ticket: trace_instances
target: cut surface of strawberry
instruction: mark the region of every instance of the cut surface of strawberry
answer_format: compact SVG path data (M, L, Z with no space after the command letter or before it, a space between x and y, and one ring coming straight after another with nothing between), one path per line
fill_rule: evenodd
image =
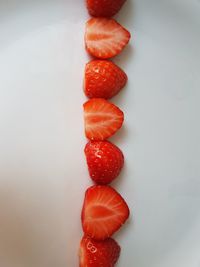
M106 141L91 141L86 144L85 151L89 173L92 180L98 184L108 184L112 182L119 174L124 164L124 157L122 151L116 146L110 142Z
M100 17L111 17L118 13L121 8L126 1L127 0L87 0L87 3L86 1L88 11L91 16Z
M120 247L117 242L113 239L109 238L103 241L97 241L87 236L84 236L81 241L80 243L79 256L79 266L82 267L114 267L120 255Z
M129 216L129 210L128 206L125 201L119 193L110 186L97 185L91 187L86 191L85 196L84 204L83 205L81 219L82 217L82 225L84 233L92 238L96 240L103 240L112 236L125 222Z
M119 54L129 42L131 36L128 30L127 30L121 25L113 19L101 18L91 18L86 24L85 41L86 49L89 53L95 57L103 59L107 59L115 56Z
M85 70L84 89L86 95L90 98L103 98L108 99L116 95L125 85L127 81L127 76L124 71L115 64L113 62L106 60L93 60L86 64Z
M83 106L84 110L85 132L87 138L91 140L101 141L106 139L115 134L121 127L123 123L124 119L124 115L123 113L118 107L104 99L100 98L93 98L86 102Z

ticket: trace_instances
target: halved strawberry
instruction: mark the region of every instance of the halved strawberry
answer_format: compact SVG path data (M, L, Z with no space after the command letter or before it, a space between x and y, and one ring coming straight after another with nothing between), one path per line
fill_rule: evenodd
M115 64L113 62L106 60L93 60L86 64L85 71L85 75L84 90L86 95L90 98L103 98L107 99L112 97L116 95L125 85L127 81L127 76L124 71Z
M91 16L100 17L111 17L118 13L121 8L126 1L127 0L87 0L87 6L89 13Z
M129 32L121 25L113 19L101 18L93 18L88 21L86 25L85 40L86 48L89 53L94 56L98 58L105 59L113 57L119 54L124 48L128 43L131 37Z
M85 103L83 106L84 108L85 132L87 138L91 140L95 140L99 141L104 140L116 133L118 129L120 129L123 123L124 119L124 115L123 113L118 107L102 98L93 98Z
M125 222L129 216L129 209L125 201L119 193L110 186L106 186L96 185L98 186L93 186L88 189L85 194L85 198L83 207L82 212L82 225L84 233L92 238L96 240L103 240L107 238L112 236Z
M120 255L120 247L117 242L113 239L109 238L103 241L96 241L87 236L84 236L81 241L80 245L79 254L79 261L80 267L114 267L114 266L118 259Z
M85 153L87 161L89 173L92 180L99 184L108 184L112 182L119 174L124 164L124 157L122 152L118 147L111 143L107 141L93 141L88 143L87 142L85 149Z

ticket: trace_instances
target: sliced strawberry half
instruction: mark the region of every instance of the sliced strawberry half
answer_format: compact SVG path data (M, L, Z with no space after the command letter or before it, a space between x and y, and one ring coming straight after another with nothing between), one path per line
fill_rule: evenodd
M88 168L91 179L98 184L108 184L112 182L119 174L124 164L124 157L122 151L116 146L110 142L106 141L91 141L86 144L85 149L85 153L87 161Z
M119 11L122 7L126 0L87 0L87 7L88 11L91 16L100 17L111 17L118 13Z
M129 32L121 25L113 19L101 18L93 18L88 21L86 25L85 40L86 48L89 53L94 56L98 58L105 59L113 57L119 54L129 42L131 36Z
M117 132L121 127L123 123L124 119L124 115L123 113L118 107L104 99L99 98L95 98L88 101L83 105L84 109L85 132L87 138L91 140L101 141L106 139L108 138Z
M129 210L128 206L125 201L119 193L115 190L109 186L98 185L89 188L86 192L82 212L82 225L84 233L92 238L96 240L103 240L107 238L112 236L125 222L129 216Z
M103 98L108 99L116 95L125 85L127 81L127 76L125 72L115 64L113 62L106 60L93 60L86 64L85 71L85 75L84 90L86 95L90 98Z
M81 241L80 245L79 254L79 259L80 267L114 267L114 266L118 259L120 255L120 247L117 242L113 239L109 238L103 241L97 241L87 236L84 236Z

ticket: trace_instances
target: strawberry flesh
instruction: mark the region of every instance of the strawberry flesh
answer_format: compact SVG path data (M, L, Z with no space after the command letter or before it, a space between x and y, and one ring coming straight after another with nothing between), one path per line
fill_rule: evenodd
M104 99L100 98L93 98L86 102L83 106L84 110L85 132L87 138L91 140L100 141L104 140L115 134L121 127L123 123L124 119L124 115L123 113L118 107Z
M82 210L82 225L84 233L92 238L96 240L103 240L112 236L115 232L121 228L121 227L129 217L129 210L128 206L125 201L119 193L110 186L97 185L91 187L87 190L85 194L85 198Z
M91 18L86 24L85 41L86 49L89 53L95 57L103 59L105 59L113 57L119 54L125 47L127 45L129 41L131 36L129 32L121 25L113 19L101 18Z

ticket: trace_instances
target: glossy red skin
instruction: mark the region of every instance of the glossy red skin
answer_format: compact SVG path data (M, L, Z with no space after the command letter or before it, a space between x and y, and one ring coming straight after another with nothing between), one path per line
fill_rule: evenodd
M122 151L116 146L110 142L106 141L92 141L94 142L89 142L86 144L85 151L89 173L91 178L95 183L100 184L108 184L118 177L124 164L124 157Z
M109 99L119 93L122 88L126 85L128 79L126 73L120 68L117 65L110 61L106 60L93 60L86 64L85 71L85 75L84 90L87 97L92 98L102 98Z
M111 17L118 13L121 8L126 1L127 0L87 0L87 5L88 11L91 16L100 17Z
M113 239L109 238L103 241L97 241L87 236L84 236L81 241L80 245L79 256L80 267L110 267L114 267L114 266L118 259L119 258L121 249L117 242Z

